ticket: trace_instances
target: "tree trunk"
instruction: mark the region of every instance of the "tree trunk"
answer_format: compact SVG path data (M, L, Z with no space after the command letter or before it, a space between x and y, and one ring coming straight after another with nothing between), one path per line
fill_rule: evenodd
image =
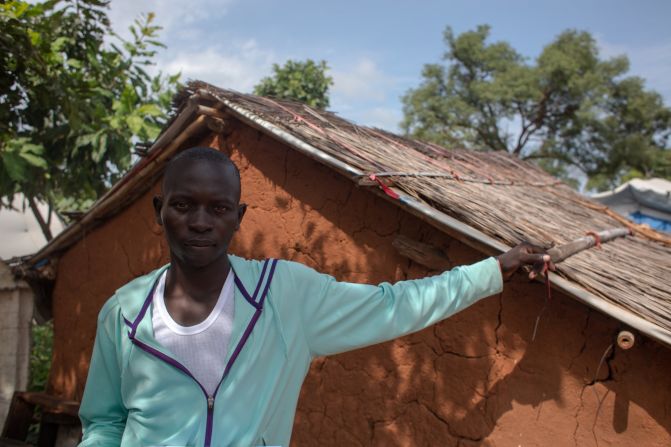
M27 196L28 203L41 229L43 234L48 242L52 240L53 236L51 232L49 224L45 221L38 208L33 196Z

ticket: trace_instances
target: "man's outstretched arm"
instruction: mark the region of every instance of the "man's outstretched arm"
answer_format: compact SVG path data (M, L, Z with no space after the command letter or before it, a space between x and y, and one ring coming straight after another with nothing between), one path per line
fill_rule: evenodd
M433 277L375 285L358 284L339 282L330 276L319 274L304 266L296 265L291 269L298 290L304 285L309 285L302 303L299 304L307 343L313 355L327 355L350 350L396 338L423 329L456 313L475 303L480 299L502 291L504 277L508 277L523 264L532 264L536 274L544 268L544 255L541 249L528 245L521 245L496 258L489 258L472 265L458 267Z

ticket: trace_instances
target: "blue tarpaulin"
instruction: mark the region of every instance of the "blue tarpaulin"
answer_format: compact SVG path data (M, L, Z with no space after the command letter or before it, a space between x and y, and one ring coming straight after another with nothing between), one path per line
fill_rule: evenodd
M653 217L647 215L638 211L633 213L628 216L635 222L641 224L647 224L653 229L658 231L671 232L671 222L666 220Z

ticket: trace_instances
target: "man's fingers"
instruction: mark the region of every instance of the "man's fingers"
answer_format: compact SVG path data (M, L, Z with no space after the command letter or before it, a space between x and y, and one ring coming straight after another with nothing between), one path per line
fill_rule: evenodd
M525 264L535 264L539 263L543 264L551 261L550 255L545 254L542 250L541 253L522 253L520 256L520 261Z
M529 274L529 279L535 279L538 275L543 274L548 274L547 270L554 271L556 270L554 263L550 261L545 261L541 262L534 263L531 271ZM547 264L547 269L545 268Z
M521 267L530 266L530 269L525 268L529 275L529 279L534 279L546 269L554 270L554 266L551 261L551 257L544 248L527 242L523 242L517 246L502 255L498 257L503 274L510 276Z
M528 242L525 242L521 245L527 250L524 250L525 252L530 253L541 254L546 252L546 249L542 247Z

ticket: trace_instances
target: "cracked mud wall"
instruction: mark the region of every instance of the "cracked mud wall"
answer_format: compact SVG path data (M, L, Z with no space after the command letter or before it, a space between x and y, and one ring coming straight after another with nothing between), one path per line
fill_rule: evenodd
M433 327L395 341L315 361L301 393L293 436L293 445L395 445L590 446L671 446L671 350L641 336L631 351L612 350L595 376L599 361L620 327L618 322L556 292L542 318L535 341L530 342L534 321L543 306L544 286L518 278L506 285L504 294L483 300L465 311ZM475 262L483 256L337 174L253 130L240 125L225 141L212 140L233 157L242 172L243 200L250 205L241 229L232 246L233 252L250 258L277 257L299 261L344 280L373 283L419 277L434 273L399 256L391 244L397 233L444 249L453 265ZM51 390L66 397L81 398L95 329L95 316L110 292L133 277L145 273L167 260L167 249L150 208L155 188L68 251L61 259L54 298L56 340Z

